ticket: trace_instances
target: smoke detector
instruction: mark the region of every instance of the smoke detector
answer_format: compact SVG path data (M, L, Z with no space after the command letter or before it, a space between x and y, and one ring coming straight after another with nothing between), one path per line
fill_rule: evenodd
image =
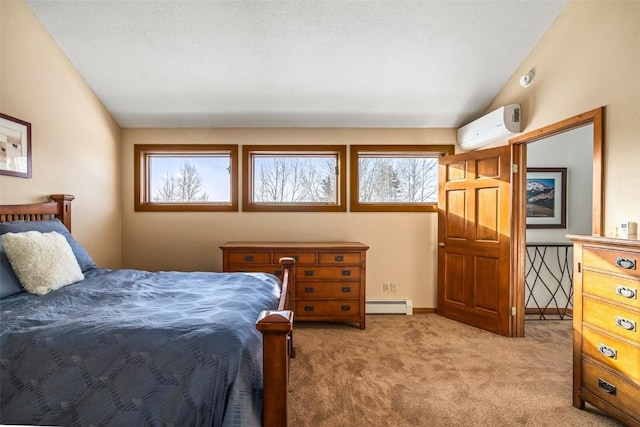
M528 73L522 75L519 81L520 85L525 88L530 86L533 81L534 77L534 75L533 71L529 71Z

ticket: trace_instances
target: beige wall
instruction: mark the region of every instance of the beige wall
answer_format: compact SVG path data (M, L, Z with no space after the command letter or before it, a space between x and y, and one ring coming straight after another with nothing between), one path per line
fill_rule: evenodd
M0 203L28 203L46 200L46 194L67 193L77 197L73 204L73 234L86 248L99 265L107 267L119 267L121 259L121 195L120 130L104 107L23 1L0 1L0 112L30 122L32 126L32 179L0 176Z
M267 213L263 212L215 213L196 212L178 213L133 212L133 144L173 144L178 143L201 144L325 144L340 145L363 144L454 144L455 130L449 129L123 129L123 260L125 267L148 269L205 270L220 271L222 266L221 244L229 240L298 241L360 241L370 246L367 256L367 298L411 298L415 307L436 307L437 227L437 213ZM397 293L382 293L382 282L394 282L398 284Z
M361 213L133 213L132 147L134 143L315 144L453 144L456 132L448 129L123 129L121 153L119 146L121 136L119 128L23 2L0 1L1 50L0 111L33 123L33 179L0 177L0 203L40 201L45 194L64 192L74 194L74 234L102 266L119 267L122 253L123 266L148 269L219 270L221 266L220 244L228 240L358 240L372 246L368 254L368 298L412 298L415 307L436 307L436 261L437 219L435 214ZM635 80L640 73L640 1L591 1L573 0L486 110L514 102L522 104L525 133L600 106L606 106L605 219L608 230L622 220L640 221L640 198L635 193L640 184L637 162L640 157L640 85ZM527 90L518 86L519 75L533 68L537 78ZM400 287L396 294L382 294L382 282L395 281Z
M522 104L525 133L601 106L606 106L605 130L605 177L604 182L605 232L611 232L622 220L640 221L640 197L637 192L640 187L640 82L640 1L596 1L572 0L522 65L495 98L488 111L511 102ZM519 76L532 69L536 72L535 80L529 88L521 88L518 83Z

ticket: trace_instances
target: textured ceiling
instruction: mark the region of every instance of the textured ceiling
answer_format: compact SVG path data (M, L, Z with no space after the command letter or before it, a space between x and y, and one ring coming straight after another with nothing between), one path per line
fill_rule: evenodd
M563 9L568 0L338 0L272 0L190 1L168 0L136 1L114 0L27 0L29 6L122 127L457 127L473 119L484 110Z

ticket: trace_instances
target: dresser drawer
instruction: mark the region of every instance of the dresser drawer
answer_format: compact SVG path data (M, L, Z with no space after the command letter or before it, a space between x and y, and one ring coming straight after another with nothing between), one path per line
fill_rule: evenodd
M634 346L586 327L583 330L583 354L627 376L636 381L640 384L640 347Z
M358 282L351 283L347 282L311 281L307 282L303 281L296 281L296 296L299 298L309 299L318 298L359 298L360 292L360 283Z
M307 252L291 251L286 252L274 252L274 260L277 261L283 257L290 257L294 259L297 265L302 264L312 264L310 265L316 264L316 252Z
M303 318L307 316L312 317L325 316L329 317L342 316L358 316L360 312L359 301L357 300L326 300L298 299L295 303L295 310L294 310L296 318Z
M583 247L583 267L587 269L599 269L613 272L625 275L640 277L640 253L620 250L611 250L589 247Z
M331 252L325 253L319 253L319 264L360 264L361 260L361 256L360 253Z
M608 371L586 360L583 360L582 381L582 387L586 390L637 420L640 420L640 406L638 403L638 396L640 396L640 387L639 387Z
M265 252L248 252L228 252L228 262L231 264L244 264L248 263L253 264L272 264L271 253ZM278 258L274 261L278 262Z
M338 267L320 266L307 267L301 266L296 269L296 280L346 280L344 281L352 280L356 281L360 280L360 266L342 266Z
M243 264L230 264L227 271L232 272L264 272L276 275L276 276L281 277L282 275L282 267L274 265L265 265Z
M606 303L592 298L583 297L583 322L596 327L636 342L640 340L640 335L638 328L640 325L640 313L625 309L621 307L612 305Z
M609 275L602 274L591 271L583 271L583 293L593 295L622 304L625 304L640 310L640 300L638 296L638 292L640 281L636 280L629 280Z
M291 304L297 320L331 322L357 323L361 329L365 329L366 320L365 305L366 294L365 253L369 247L359 242L227 242L220 246L223 254L223 271L244 272L267 272L282 278L282 268L279 263L280 259L286 257L295 259L295 283L289 288Z

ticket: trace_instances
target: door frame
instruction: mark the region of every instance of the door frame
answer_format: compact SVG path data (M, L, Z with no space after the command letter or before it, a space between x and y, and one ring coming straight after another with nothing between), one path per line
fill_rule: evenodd
M604 230L604 200L603 202L605 132L604 128L605 110L604 106L595 109L515 137L509 140L512 150L512 161L518 173L513 173L512 190L512 224L511 237L512 261L511 278L516 315L512 317L514 336L519 337L524 337L525 311L525 282L526 260L526 169L527 165L526 152L526 144L579 127L593 124L593 141L592 234L602 234Z

